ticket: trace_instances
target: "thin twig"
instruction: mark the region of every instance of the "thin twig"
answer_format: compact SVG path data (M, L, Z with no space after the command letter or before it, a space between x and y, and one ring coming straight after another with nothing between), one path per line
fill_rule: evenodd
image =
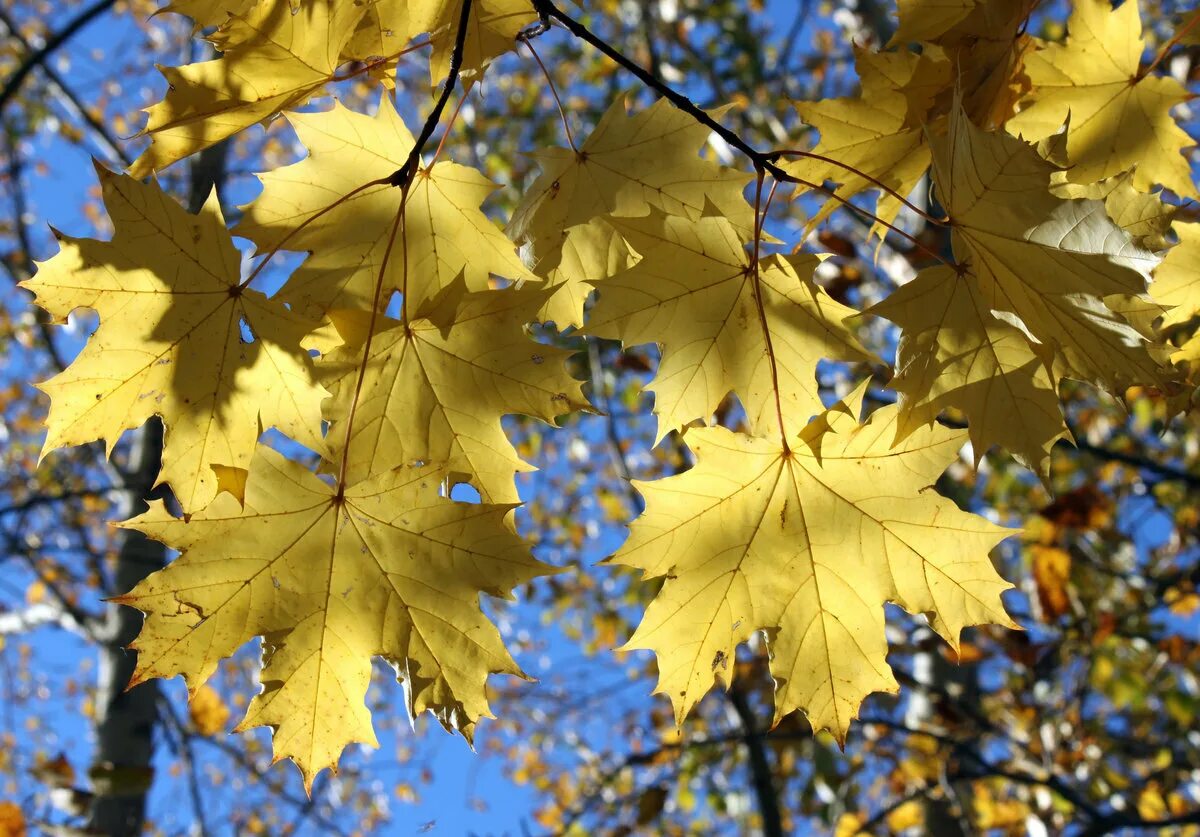
M91 129L111 156L127 168L133 159L120 147L117 137L111 133L105 125L91 113L58 72L48 63L43 63L40 69L65 101ZM21 33L15 21L6 9L0 8L0 23L4 24L10 35L29 55L36 52L29 42Z
M115 5L116 0L98 0L70 21L61 29L51 35L42 47L26 57L21 64L0 89L0 111L15 96L27 76L37 67L44 64L54 52L95 19Z
M1136 76L1136 81L1140 81L1154 71L1165 58L1171 49L1200 23L1200 12L1192 16L1161 48L1154 59L1145 69L1138 72Z

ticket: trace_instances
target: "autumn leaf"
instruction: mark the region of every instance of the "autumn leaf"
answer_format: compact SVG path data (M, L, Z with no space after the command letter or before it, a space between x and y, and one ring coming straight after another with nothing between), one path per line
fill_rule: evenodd
M280 247L314 253L291 277L279 295L315 318L337 308L369 308L382 270L385 305L393 291L404 291L406 308L414 310L457 281L474 291L487 290L492 274L514 279L533 278L518 258L510 240L478 207L497 187L473 169L444 160L418 172L404 205L402 226L396 225L403 195L399 188L380 184L355 192L366 184L389 176L403 165L415 141L385 94L374 117L356 113L336 103L331 111L287 116L310 155L304 160L262 175L263 193L245 208L235 234L251 239L264 253Z
M964 442L964 434L939 427L918 430L894 447L896 408L883 408L862 425L856 421L864 386L854 396L830 410L806 432L789 437L789 443L737 434L722 428L691 428L684 437L697 462L689 472L654 482L634 482L646 501L646 513L632 525L629 541L610 561L642 569L646 578L667 578L626 647L653 650L658 658L659 692L670 696L678 724L716 681L730 684L735 648L757 631L767 631L775 684L775 721L800 708L816 730L829 729L841 742L866 695L898 688L885 659L884 604L894 601L913 613L929 613L933 627L955 648L963 627L986 622L1011 625L999 597L1010 586L995 573L986 552L1012 532L965 512L928 490Z
M367 8L363 21L346 51L349 57L364 59L374 56L394 55L417 35L427 34L433 46L430 62L431 82L435 84L447 75L464 0L377 0ZM463 47L462 73L469 76L481 72L493 59L514 48L517 36L523 28L537 19L530 0L473 0Z
M1137 0L1129 0L1114 9L1108 0L1076 0L1069 23L1069 37L1064 45L1049 44L1029 57L1025 65L1034 89L1020 112L1008 122L1008 131L1034 141L1058 132L1070 114L1070 124L1067 140L1068 180L1085 184L1131 170L1134 185L1143 192L1160 183L1182 197L1197 197L1187 159L1180 152L1196 143L1171 118L1170 111L1190 98L1186 88L1171 77L1141 74L1140 65L1145 46Z
M513 474L533 469L519 458L500 425L503 415L519 413L551 422L556 416L586 407L580 383L567 375L564 365L568 350L532 342L525 329L550 294L545 290L515 289L466 293L457 285L406 324L383 318L375 326L366 367L359 382L362 355L371 324L368 312L352 311L333 313L345 344L321 360L322 377L331 392L330 441L335 462L349 443L348 479L358 481L413 462L435 463L450 473L467 478L478 488L485 502L514 503L518 501ZM345 439L345 415L357 391L353 433Z
M810 277L819 260L816 256L769 257L756 266L735 227L724 217L706 217L695 221L655 211L644 219L609 219L642 259L625 272L597 284L599 295L585 333L621 340L626 346L661 343L663 353L656 375L646 388L655 395L654 413L658 418L657 440L697 418L708 417L730 391L739 396L752 430L764 434L779 426L779 413L800 425L823 408L816 384L816 364L822 359L860 360L871 357L842 322L856 312L830 298Z
M561 331L570 327L581 328L584 323L584 304L593 291L596 283L631 268L640 258L614 226L601 217L569 229L564 237L558 263L545 274L545 284L554 291L538 313L538 321L554 323Z
M168 483L185 511L199 510L218 493L217 466L247 468L262 428L273 427L318 452L322 450L320 403L326 392L314 382L312 362L300 343L314 326L278 302L240 285L239 260L214 193L198 216L192 216L154 185L145 185L97 166L106 204L116 230L111 242L60 237L60 253L40 265L36 278L23 283L57 322L64 323L72 312L85 307L97 311L100 325L78 357L60 374L38 386L52 398L44 454L60 447L102 439L110 452L124 430L135 429L154 416L161 416L166 429L160 480Z
M1048 193L1054 170L1028 146L1006 136L979 131L959 112L951 121L949 138L935 141L934 180L949 217L958 265L930 268L871 310L902 326L896 375L891 384L899 394L898 438L937 420L943 410L954 407L967 415L976 461L992 446L1001 446L1046 479L1052 445L1068 436L1057 398L1058 380L1065 375L1105 386L1120 396L1123 382L1158 379L1161 349L1151 345L1134 319L1155 311L1145 293L1145 273L1156 259L1106 216L1116 212L1130 228L1149 236L1162 227L1162 213L1121 183L1085 190L1112 199L1111 204L1092 200L1061 200Z
M227 23L231 15L244 16L256 4L257 0L173 0L155 14L170 12L190 17L198 30L209 27L220 27Z
M438 496L439 477L433 467L396 469L369 481L337 489L269 448L259 447L251 465L244 507L226 493L188 520L173 518L157 500L147 513L125 524L182 552L178 559L115 600L143 611L146 622L133 647L139 652L133 681L183 675L194 695L220 663L256 635L264 638L263 690L252 700L238 729L272 726L276 759L291 758L300 767L307 790L320 770L335 767L339 753L349 742L377 745L365 699L374 655L391 661L405 687L408 713L434 712L443 725L471 739L477 718L490 716L484 685L490 672L523 676L494 626L480 611L479 595L509 596L514 588L551 569L530 557L526 545L503 523L510 506L458 504Z
M580 148L548 148L532 155L542 170L514 212L508 227L509 236L526 248L535 273L543 277L560 266L562 246L571 228L605 216L626 217L646 216L652 208L694 220L701 218L710 204L748 238L753 230L753 212L742 196L750 176L699 157L696 151L705 144L711 131L663 99L630 116L621 97L608 110ZM575 275L576 282L598 278Z
M1071 605L1070 589L1071 557L1068 552L1059 547L1034 544L1029 547L1032 572L1042 613L1046 619L1053 620L1069 612Z
M968 17L983 0L897 0L897 15L899 19L899 25L891 40L892 44L923 41L932 42L945 35Z
M947 407L965 412L976 464L993 445L1001 446L1045 479L1048 474L1050 451L1057 440L1068 437L1061 410L1049 348L1030 339L1020 328L993 315L983 297L977 277L969 273L960 275L950 267L933 267L921 273L915 280L899 289L869 312L890 319L902 328L894 377L889 385L899 393L899 408L896 422L897 438L902 440L916 429L934 423Z
M1164 330L1183 325L1200 316L1200 224L1196 223L1177 224L1178 242L1168 253L1156 271L1150 290L1153 298L1167 309L1161 325ZM1200 337L1193 334L1187 344L1171 357L1176 361L1200 361Z
M1178 207L1164 202L1160 193L1148 193L1139 191L1134 187L1132 174L1124 174L1090 184L1076 184L1065 181L1065 170L1052 176L1052 193L1063 198L1081 198L1104 201L1106 213L1115 224L1130 235L1138 246L1151 251L1163 250L1167 247L1167 238Z
M306 0L293 12L288 0L261 0L240 15L230 15L228 22L211 37L215 46L224 53L218 59L162 70L169 86L164 99L149 109L149 119L145 130L153 143L130 167L130 174L141 179L187 156L208 147L287 108L301 104L333 78L340 61L341 51L364 13L364 5L333 0Z
M834 193L844 200L864 190L879 189L879 183L891 190L880 195L876 210L877 220L890 223L895 219L901 206L900 198L911 193L929 168L930 154L926 138L935 97L950 84L952 65L935 51L926 56L907 52L880 53L857 48L855 58L862 89L858 97L794 103L801 120L819 130L820 141L812 152L829 160L806 158L783 163L784 170L818 186L828 180L838 184ZM810 229L815 227L843 203L831 198L808 223Z
M922 55L942 56L953 69L952 84L943 89L939 115L946 115L953 100L951 94L960 98L967 113L975 123L990 129L998 126L1011 116L1016 103L1029 90L1029 80L1024 71L1025 58L1034 42L1025 32L1027 21L1038 0L898 0L899 26L889 45L893 47L912 41L926 41L921 46Z
M1058 199L1048 192L1053 165L1043 160L1030 145L1004 134L980 131L958 109L951 120L948 137L934 140L934 180L938 196L949 216L956 260L976 277L982 298L989 309L1015 316L1034 340L1055 351L1055 374L1089 382L1119 395L1129 383L1162 381L1161 350L1119 312L1136 301L1147 302L1146 283L1157 257L1139 247L1107 217L1104 204L1097 201Z
M18 804L8 800L0 800L0 837L26 837L27 832L26 821L22 810Z
M1180 240L1168 253L1156 270L1151 290L1154 299L1168 308L1163 325L1176 325L1200 314L1200 223L1182 223L1175 228Z

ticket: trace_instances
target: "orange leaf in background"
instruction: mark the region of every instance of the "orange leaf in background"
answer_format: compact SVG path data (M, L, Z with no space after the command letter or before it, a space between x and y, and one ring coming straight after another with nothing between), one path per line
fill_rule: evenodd
M25 819L22 811L18 805L9 801L0 801L0 837L26 837L27 832Z
M1030 547L1032 558L1032 569L1044 618L1051 621L1067 612L1070 608L1069 587L1070 583L1071 559L1069 553L1060 548L1035 544Z

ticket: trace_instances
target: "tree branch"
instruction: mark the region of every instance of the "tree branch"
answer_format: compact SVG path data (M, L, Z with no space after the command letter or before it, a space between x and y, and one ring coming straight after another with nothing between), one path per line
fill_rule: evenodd
M115 5L116 0L97 0L59 30L51 35L42 47L29 55L6 81L0 92L0 110L2 110L15 95L28 75L37 67L44 64L54 52L95 19Z
M782 837L785 833L782 822L778 791L775 785L773 773L764 744L764 736L759 732L754 712L743 692L735 686L726 693L743 729L743 742L747 750L754 792L762 821L762 837Z
M448 75L434 108L427 118L417 139L403 165L387 179L388 184L406 189L416 174L422 151L440 122L443 111L459 80L472 7L472 0L463 0L456 36L451 56Z
M92 130L112 157L127 168L133 161L120 146L117 139L99 119L95 118L61 76L49 63L43 63L41 70L68 105ZM34 48L20 32L15 21L4 8L0 8L0 21L8 30L11 36L29 54L34 54Z

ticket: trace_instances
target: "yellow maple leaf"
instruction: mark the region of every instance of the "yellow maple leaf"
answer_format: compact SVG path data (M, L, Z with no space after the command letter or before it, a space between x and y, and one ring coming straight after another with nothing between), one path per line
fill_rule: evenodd
M511 507L456 503L438 496L439 475L431 467L395 470L339 490L268 448L260 447L250 468L244 508L225 493L189 520L173 518L157 500L146 514L124 524L181 551L180 557L115 600L146 613L144 628L132 647L139 652L133 684L149 678L183 675L193 693L213 674L219 662L255 636L264 637L263 690L252 700L238 729L272 726L276 759L290 758L298 764L308 789L321 769L334 766L343 747L354 741L377 746L365 700L374 655L392 662L405 686L409 714L433 711L445 727L471 738L477 718L490 716L484 682L491 672L523 676L494 626L480 610L479 593L500 596L552 569L536 561L503 521Z
M1200 223L1177 224L1175 229L1179 237L1178 243L1168 251L1166 256L1155 272L1154 281L1150 287L1152 298L1167 309L1162 321L1163 329L1182 326L1200 316ZM1193 334L1172 356L1172 361L1196 364L1200 359L1200 334Z
M933 42L968 17L981 0L897 0L897 13L899 20L899 25L891 40L892 44L923 41Z
M343 45L348 41L363 14L365 5L337 0L306 0L294 10L287 0L261 0L241 15L234 14L211 38L223 55L218 59L162 70L170 87L162 101L150 108L146 131L153 143L131 166L130 175L142 178L288 108L301 104L335 76Z
M255 242L261 252L278 247L315 253L291 276L280 295L314 318L336 308L370 308L385 256L383 305L394 291L405 291L405 308L415 310L454 282L464 282L469 290L486 290L493 273L512 279L532 278L507 237L478 207L497 187L474 169L444 160L418 172L409 191L402 224L393 237L403 192L385 184L364 189L333 208L328 207L371 181L388 177L403 165L415 141L385 94L375 117L357 113L337 104L327 112L287 115L310 154L302 161L261 175L263 193L245 208L244 216L234 232Z
M897 690L886 660L884 603L895 602L913 613L930 613L933 627L955 648L963 627L988 622L1011 625L999 597L1009 586L994 570L986 553L1011 532L958 509L954 503L927 490L961 447L966 434L942 428L920 429L894 447L896 408L883 408L862 425L856 421L864 386L783 447L780 442L733 433L723 428L690 428L684 438L696 457L695 467L679 476L634 484L646 499L646 512L632 525L629 541L610 561L640 568L647 578L667 578L626 647L654 650L658 658L658 692L670 696L679 723L716 681L730 683L735 647L758 631L767 631L775 684L775 720L802 709L815 729L829 729L842 742L863 698L872 692Z
M622 341L626 345L661 343L662 357L655 377L646 388L655 395L654 413L658 418L657 440L695 419L708 417L730 391L738 395L755 432L766 433L779 426L779 412L797 428L823 409L816 382L816 365L821 359L860 360L871 357L842 322L857 312L837 302L810 279L819 259L815 256L769 257L755 267L735 227L724 217L705 217L695 221L655 211L645 218L608 220L642 257L631 269L597 284L599 295L585 332Z
M571 228L605 216L628 217L646 216L653 207L672 215L698 220L711 204L748 238L753 228L753 212L742 195L750 177L746 174L699 157L696 152L708 139L710 130L662 98L645 110L629 115L620 97L606 112L580 149L548 148L533 155L542 170L513 214L508 229L511 238L524 246L537 274L545 277L560 264L562 246ZM577 276L578 282L596 277Z
M406 324L380 318L370 341L370 357L360 386L359 370L370 323L368 311L334 312L333 318L346 344L322 359L323 378L333 394L326 416L331 420L329 443L336 461L346 446L344 416L357 393L346 478L356 482L413 461L437 464L450 473L470 478L486 502L517 503L513 472L533 470L516 455L501 426L502 415L518 413L551 421L557 416L587 406L579 382L566 375L567 350L533 342L524 329L550 294L542 289L513 289L466 293L457 285Z
M1008 122L1008 131L1034 141L1057 133L1070 115L1066 152L1071 166L1065 174L1072 182L1089 183L1132 169L1134 185L1143 192L1160 183L1183 197L1197 197L1187 160L1180 152L1196 143L1171 118L1170 111L1190 97L1185 87L1171 77L1139 74L1144 42L1137 0L1129 0L1114 10L1108 0L1076 0L1069 24L1069 37L1064 45L1050 44L1027 58L1026 68L1034 88L1024 108Z
M361 58L393 55L417 35L427 34L433 46L430 62L431 83L436 83L447 76L464 0L378 0L369 6L358 31L345 51L348 57ZM480 72L496 57L514 49L516 36L537 18L530 0L473 0L463 47L462 73L469 76Z
M911 0L900 5L901 30L891 43L904 43L920 34L935 43L923 43L919 52L904 49L882 52L856 48L855 59L861 90L859 96L793 103L803 121L819 130L820 141L812 152L828 159L794 158L783 164L785 170L811 184L837 183L834 195L807 224L810 232L849 198L863 191L880 190L872 233L882 237L899 212L902 201L920 182L930 165L929 137L945 135L947 118L960 104L975 123L990 126L1004 123L1028 85L1021 68L1032 40L1021 31L1033 0Z
M1134 188L1132 175L1127 173L1090 184L1075 184L1065 180L1065 172L1056 172L1052 179L1052 192L1059 197L1103 200L1107 214L1116 225L1128 233L1139 246L1152 251L1163 250L1168 246L1166 237L1178 208L1161 200L1161 193L1145 193Z
M262 428L274 427L314 450L322 451L320 404L326 393L314 380L312 362L300 343L313 325L274 300L240 285L239 260L214 193L198 216L191 215L153 184L145 185L97 166L106 206L116 228L112 241L61 238L59 254L41 264L35 278L22 284L59 323L79 307L96 310L101 324L78 357L65 371L39 386L52 397L44 452L103 438L110 452L124 430L136 428L157 414L166 427L161 480L168 483L185 511L196 511L217 495L218 479L214 465L246 469Z
M860 96L793 103L801 119L818 130L821 139L813 151L838 163L808 158L784 162L783 169L817 186L828 180L838 184L835 193L844 200L864 190L878 189L880 183L904 197L913 191L929 167L930 154L925 135L935 96L950 84L952 66L936 49L923 56L908 52L882 53L856 48L855 57L862 90ZM894 194L881 193L876 210L877 218L889 223L895 220L902 203ZM812 230L843 203L831 198L807 225Z
M967 415L976 464L993 444L1003 447L1044 478L1048 475L1050 449L1058 439L1068 437L1061 410L1048 347L1031 341L1021 329L992 315L982 296L977 278L968 273L960 276L952 267L930 267L869 311L889 319L903 329L896 360L897 373L889 385L900 394L896 436L902 440L919 427L933 424L945 408L957 408Z
M921 45L922 54L937 55L940 49L953 69L953 89L962 99L965 109L974 121L987 127L996 126L1011 116L1014 105L1028 89L1028 80L1023 71L1025 56L1034 42L1024 32L1029 16L1038 0L900 0L898 7L900 26L888 45L895 46L912 41L926 41ZM940 111L944 114L949 101L950 86L943 90L946 99Z
M197 30L210 27L220 27L227 23L231 15L244 16L259 0L173 0L169 4L158 10L155 14L171 12L189 17L193 20ZM297 0L288 0L293 3Z
M1120 394L1126 385L1162 381L1161 350L1119 312L1144 301L1148 276L1158 259L1140 247L1108 218L1103 202L1059 199L1048 192L1053 165L1041 158L1033 147L1004 133L978 130L958 107L952 115L947 138L933 138L935 188L950 218L955 258L976 277L983 300L990 309L1016 316L1034 339L1056 352L1056 374L1082 380Z
M1180 241L1170 250L1156 270L1150 288L1153 299L1168 308L1163 321L1163 326L1178 325L1200 314L1200 223L1180 223L1175 228Z
M601 217L569 229L563 240L560 257L556 266L545 273L546 286L555 290L538 313L538 319L543 322L553 322L561 330L571 327L581 328L584 322L584 304L594 289L595 283L615 275L634 266L639 258L616 229Z

